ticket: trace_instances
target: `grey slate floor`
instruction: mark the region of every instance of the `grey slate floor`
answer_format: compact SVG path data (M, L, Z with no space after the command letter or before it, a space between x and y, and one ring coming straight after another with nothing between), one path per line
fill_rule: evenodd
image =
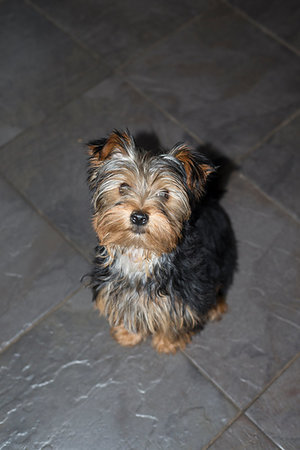
M0 449L124 450L129 449L300 449L299 279L300 219L300 3L296 0L153 0L149 2L142 0L0 0L0 187L1 191L0 274L1 291L0 314ZM181 139L195 146L207 141L238 166L231 176L222 202L231 217L239 245L239 270L229 294L229 312L220 322L209 324L184 351L172 356L158 355L147 342L135 348L123 349L111 339L106 321L93 310L90 293L80 282L81 276L87 272L96 242L90 224L89 196L85 181L86 156L84 142L107 135L114 128L128 127L134 134L155 133L163 146L171 146Z

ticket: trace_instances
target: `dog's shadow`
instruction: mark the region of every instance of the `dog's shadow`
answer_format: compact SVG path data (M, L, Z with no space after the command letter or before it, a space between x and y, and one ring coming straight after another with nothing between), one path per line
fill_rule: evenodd
M209 143L196 146L195 150L203 155L212 163L216 170L209 178L206 187L206 191L209 196L213 196L214 198L219 199L223 196L226 191L226 188L233 173L238 170L239 167L233 160L226 156L219 150ZM135 136L135 140L137 147L142 148L147 151L158 154L165 151L167 152L167 149L162 146L159 139L155 133L141 132Z

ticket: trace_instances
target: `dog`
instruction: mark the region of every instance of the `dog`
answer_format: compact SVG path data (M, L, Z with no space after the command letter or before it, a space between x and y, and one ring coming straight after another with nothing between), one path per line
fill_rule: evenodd
M150 151L139 148L130 132L114 130L108 138L89 142L88 184L92 194L93 217L92 223L99 241L95 251L95 259L90 275L90 282L96 307L109 321L112 335L121 346L134 346L151 334L153 347L160 353L174 353L185 348L194 333L202 329L208 320L217 320L227 311L226 294L233 280L237 258L236 241L228 216L219 204L218 200L205 191L208 179L217 170L206 157L181 142L168 151L154 149Z

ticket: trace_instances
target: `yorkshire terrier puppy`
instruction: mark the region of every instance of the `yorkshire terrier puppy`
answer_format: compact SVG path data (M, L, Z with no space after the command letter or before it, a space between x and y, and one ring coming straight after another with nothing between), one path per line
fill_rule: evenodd
M93 225L99 240L90 282L96 307L108 319L113 337L123 346L134 346L151 334L153 347L159 352L172 353L184 348L196 331L201 329L208 320L218 319L228 309L224 299L232 281L236 263L236 243L229 219L217 200L204 193L207 179L215 169L207 159L183 144L177 144L168 152L146 151L137 147L133 138L128 132L114 131L109 138L90 142L88 179L94 212Z

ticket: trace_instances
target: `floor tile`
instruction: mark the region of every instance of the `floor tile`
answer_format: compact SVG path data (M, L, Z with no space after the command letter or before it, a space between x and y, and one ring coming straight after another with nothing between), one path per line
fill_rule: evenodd
M300 358L291 365L283 375L276 380L269 388L253 405L249 410L247 414L253 420L259 424L260 428L276 442L280 447L286 450L297 450L300 446L299 418L300 412L300 390L299 386Z
M221 322L208 324L204 331L193 339L192 345L186 351L200 367L239 405L244 407L258 394L286 363L290 361L299 350L300 334L300 317L298 305L299 289L298 277L299 269L298 249L300 245L299 226L264 198L260 194L247 180L238 175L232 178L224 204L232 220L236 233L239 249L239 270L235 278L233 286L228 295L229 312L224 317Z
M109 72L102 64L101 70L92 57L65 34L36 12L25 2L14 0L5 0L0 2L0 49L1 65L0 88L0 144L4 143L15 136L29 126L40 121L51 112L91 86L97 83Z
M224 432L221 436L214 444L209 447L212 450L239 450L243 449L252 450L274 450L278 449L277 445L276 445L267 437L249 420L245 416L241 416L229 429Z
M150 9L148 1L142 0L132 0L129 5L121 0L112 1L106 0L99 1L95 0L65 0L63 9L59 0L54 0L50 2L46 0L33 0L35 4L53 18L61 27L80 40L100 55L105 64L115 67L127 60L142 53L146 48L166 35L174 31L185 22L191 19L201 11L207 0L201 0L196 2L192 0L185 0L180 2L173 0L162 2L158 0L152 0Z
M166 449L201 448L236 415L236 410L208 380L180 353L174 356L162 356L157 354L148 343L129 349L122 348L110 337L108 327L92 308L89 291L81 291L64 306L41 323L13 347L1 356L1 423L5 426L0 429L0 442L3 448L18 448L111 449Z
M300 6L298 0L287 0L283 2L278 0L265 1L257 0L229 0L231 4L240 8L251 17L269 29L275 34L300 50L300 31L299 27L300 17Z
M144 140L150 138L153 133L159 137L162 145L167 146L172 146L180 140L185 140L186 136L183 130L167 119L156 109L144 100L124 82L117 77L105 81L94 88L40 125L32 129L4 148L1 153L1 169L12 182L41 210L48 216L63 233L77 243L86 254L90 255L95 243L94 233L91 228L90 221L91 212L90 205L90 198L86 183L86 172L87 156L85 143L93 139L98 139L107 135L115 128L123 129L127 127L136 135L143 139L141 133L149 133L148 137L144 135Z
M0 259L0 279L1 291L0 314L0 349L4 347L21 333L28 328L44 314L51 309L73 291L80 286L80 279L87 270L87 263L25 203L13 189L0 179L1 200L0 205L1 216L0 235L0 254L6 256Z
M267 36L237 14L231 8L215 0L207 3L207 10L196 20L156 46L135 62L126 67L125 73L129 80L160 106L204 140L212 143L229 156L233 157L240 156L259 141L283 120L298 108L300 96L300 63L298 57Z
M247 158L243 164L243 171L249 177L265 192L279 202L297 218L300 219L300 200L299 196L300 190L300 158L299 154L300 142L300 114L296 119L283 128Z

